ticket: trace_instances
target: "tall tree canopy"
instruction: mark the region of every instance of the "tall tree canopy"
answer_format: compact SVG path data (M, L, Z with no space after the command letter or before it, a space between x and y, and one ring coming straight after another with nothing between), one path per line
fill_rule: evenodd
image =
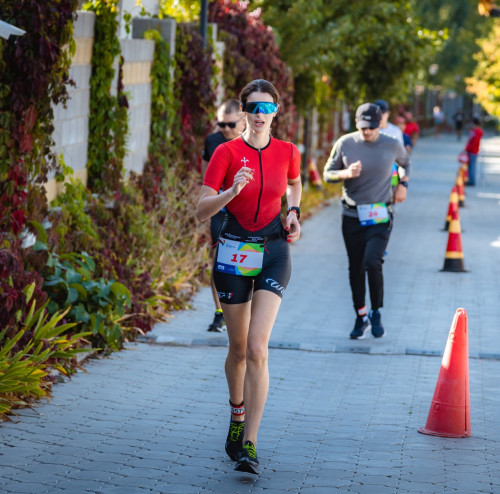
M322 83L329 86L334 95L355 103L360 101L383 97L389 99L407 92L411 81L436 45L436 37L420 27L413 17L413 11L409 2L402 0L385 1L359 0L355 2L348 0L329 1L324 0L255 0L251 4L262 8L264 20L276 30L282 56L292 69L296 83L298 103L310 103L311 95L321 93Z
M500 24L496 23L493 28L489 36L478 41L481 50L475 57L477 64L473 77L467 79L468 86L468 90L476 96L478 101L484 108L488 112L500 119L500 56L499 52L500 42Z
M476 0L413 0L413 9L421 24L430 30L446 32L446 39L441 49L435 55L431 63L436 64L437 72L432 82L438 84L447 89L454 89L462 93L465 89L465 78L472 75L477 62L473 56L478 50L476 39L486 37L491 28L491 20L479 15Z

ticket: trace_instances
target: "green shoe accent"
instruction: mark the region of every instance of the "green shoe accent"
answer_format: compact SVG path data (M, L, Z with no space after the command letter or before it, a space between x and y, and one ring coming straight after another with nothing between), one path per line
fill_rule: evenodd
M246 441L241 450L238 461L236 465L235 470L252 474L259 475L259 463L255 446L251 441Z
M236 461L241 450L243 445L243 438L244 432L245 422L231 421L230 423L229 430L225 446L225 450L231 460Z

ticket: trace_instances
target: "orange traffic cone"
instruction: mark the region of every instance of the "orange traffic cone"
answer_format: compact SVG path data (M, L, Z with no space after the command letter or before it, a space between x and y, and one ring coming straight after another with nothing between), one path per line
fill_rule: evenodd
M455 185L452 189L450 194L449 205L447 214L445 224L443 231L448 231L450 222L452 218L452 215L453 211L456 211L458 217L459 212L458 199L458 195L456 186Z
M455 184L457 188L458 198L458 203L459 207L461 207L465 206L465 191L463 175L461 169L462 168L459 168L456 179L456 183Z
M310 158L308 161L308 168L309 180L310 184L317 188L322 188L323 184L322 179L317 168L316 163L314 159Z
M462 171L462 175L464 183L464 184L468 183L469 179L468 172L468 165L467 163L463 163L460 168Z
M425 427L418 429L420 433L446 437L466 437L471 435L470 404L469 388L468 335L467 315L465 309L459 308L456 312L450 330L433 398Z
M461 272L465 272L462 247L460 222L458 214L458 209L451 211L451 220L448 228L449 234L445 257L444 265L442 271Z

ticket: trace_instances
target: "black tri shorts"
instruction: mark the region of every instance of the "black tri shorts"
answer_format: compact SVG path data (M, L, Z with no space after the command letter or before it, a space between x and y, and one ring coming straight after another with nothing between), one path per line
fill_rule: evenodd
M288 284L291 274L291 261L289 245L286 240L286 234L279 215L266 227L256 232L250 232L238 224L234 216L227 212L226 217L221 233L221 238L227 238L247 242L264 243L263 263L261 272L254 276L245 276L220 272L217 267L218 244L212 273L220 302L226 304L236 304L245 303L251 300L255 290L267 290L282 298Z

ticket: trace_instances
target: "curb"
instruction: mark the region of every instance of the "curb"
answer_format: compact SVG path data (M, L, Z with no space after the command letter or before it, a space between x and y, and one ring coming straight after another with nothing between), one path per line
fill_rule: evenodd
M444 350L405 348L391 350L387 347L360 346L352 345L344 345L322 346L297 342L277 341L270 340L268 348L276 349L302 351L316 353L362 354L369 355L415 356L436 357L442 358ZM144 343L161 346L174 346L191 347L198 346L221 347L228 347L228 342L227 337L223 336L215 338L202 337L190 338L182 338L163 336L145 335L136 339L137 343ZM489 353L479 352L470 354L468 358L483 360L500 360L500 353Z

